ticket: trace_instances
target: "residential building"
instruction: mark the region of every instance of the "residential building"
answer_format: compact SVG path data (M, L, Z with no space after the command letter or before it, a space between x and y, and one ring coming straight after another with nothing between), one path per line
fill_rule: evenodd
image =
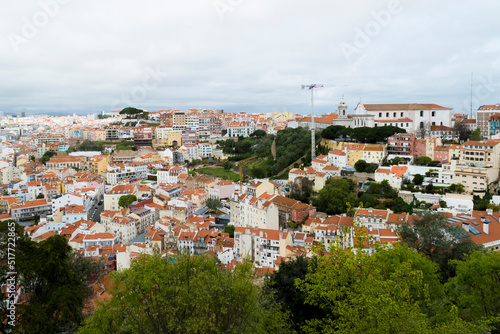
M347 154L344 152L340 150L333 150L329 151L328 156L327 158L331 165L337 167L344 170L347 164Z
M121 196L126 195L136 195L136 188L130 184L125 185L118 185L114 186L111 190L104 194L104 210L111 211L115 211L120 208L118 204Z
M476 126L480 128L481 132L481 136L486 139L489 138L490 133L490 129L489 124L491 116L494 116L495 114L500 112L500 104L496 103L498 104L492 105L483 105L479 107L476 113Z
M10 213L12 218L18 221L22 219L26 219L35 218L35 216L44 218L48 215L52 215L52 206L44 199L38 199L40 200L26 201L21 205L16 206L11 208L11 212Z
M396 134L388 138L387 143L387 149L388 159L391 160L396 157L413 157L414 153L416 137L413 133L401 133L400 134Z
M400 189L402 185L403 178L408 169L408 166L401 166L395 165L397 166L386 167L382 167L378 168L375 172L375 181L379 183L383 181L383 180L387 180L391 186L396 189Z

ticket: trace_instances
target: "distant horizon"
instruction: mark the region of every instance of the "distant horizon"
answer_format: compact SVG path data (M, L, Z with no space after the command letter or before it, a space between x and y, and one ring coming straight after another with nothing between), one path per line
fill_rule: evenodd
M306 116L311 114L311 106L301 106L288 106L280 108L270 106L268 107L247 106L235 107L197 107L193 106L181 107L163 107L149 108L142 106L129 106L137 108L144 109L149 112L155 112L169 109L187 111L190 109L214 109L223 110L224 113L234 113L245 112L248 114L267 114L275 112L289 112L300 115ZM63 111L59 110L47 111L10 111L0 110L5 115L13 114L18 115L24 112L28 116L44 115L51 116L70 116L74 114L79 116L83 116L95 114L99 115L103 111L109 113L115 110L102 110L95 111L81 110L75 110ZM434 104L453 109L451 113L458 114L465 114L470 115L470 110L461 110L457 111L448 105L432 101L416 102L385 102L372 103L363 101L364 104L414 104ZM337 105L331 106L317 106L315 102L314 111L315 115L322 115L338 112ZM497 102L483 104L472 110L472 116L476 116L478 109L483 105L495 105ZM351 107L348 103L348 114L353 115L357 104ZM124 107L116 110L122 110Z

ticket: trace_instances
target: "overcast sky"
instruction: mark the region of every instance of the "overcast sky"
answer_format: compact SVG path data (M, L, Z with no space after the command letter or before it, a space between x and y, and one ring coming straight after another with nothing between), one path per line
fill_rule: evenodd
M285 110L303 114L310 112L310 93L299 88L303 84L325 84L314 96L317 113L333 112L344 94L351 114L359 100L365 103L434 103L454 108L454 112L469 112L471 97L471 72L474 72L473 107L500 102L500 38L500 1L447 0L443 1L417 0L382 1L376 0L343 1L333 0L188 0L184 1L154 0L141 1L119 0L94 1L58 0L3 0L0 4L0 111L7 113L88 113L121 109L128 106L140 107L152 111L170 108L219 108L227 111L268 112Z

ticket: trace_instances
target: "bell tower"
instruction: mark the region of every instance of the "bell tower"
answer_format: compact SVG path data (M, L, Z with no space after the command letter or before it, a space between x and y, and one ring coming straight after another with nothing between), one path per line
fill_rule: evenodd
M344 97L343 96L338 107L338 114L339 118L347 118L347 111L348 107L344 99Z

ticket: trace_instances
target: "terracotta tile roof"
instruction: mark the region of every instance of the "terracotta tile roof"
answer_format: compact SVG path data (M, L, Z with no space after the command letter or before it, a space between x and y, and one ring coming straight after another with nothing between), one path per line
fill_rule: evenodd
M419 104L413 103L411 104L363 104L364 108L368 111L389 111L412 110L429 110L434 109L449 110L452 108L448 108L435 104Z

